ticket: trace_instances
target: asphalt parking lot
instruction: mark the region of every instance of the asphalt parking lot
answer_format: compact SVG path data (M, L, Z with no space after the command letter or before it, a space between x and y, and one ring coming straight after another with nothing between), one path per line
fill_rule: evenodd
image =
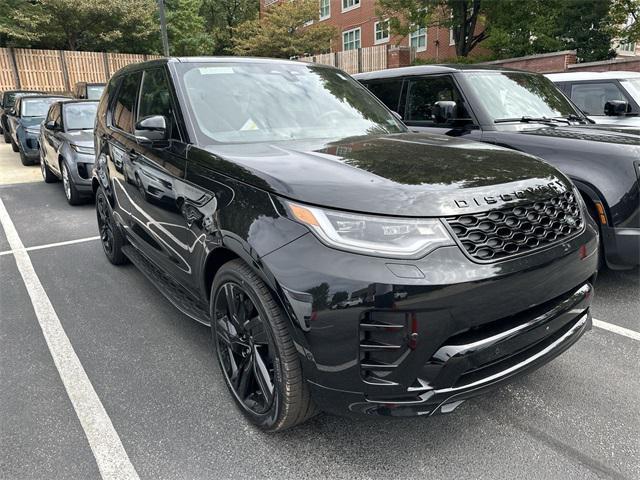
M300 427L280 434L263 434L246 423L228 395L210 351L209 329L180 314L133 266L117 267L109 265L99 245L93 205L68 207L60 184L45 184L40 180L38 167L23 167L8 145L0 144L0 198L43 288L30 296L8 237L6 219L0 232L0 477L4 479L100 479L96 458L72 401L73 387L63 382L41 327L40 302L47 297L134 470L134 478L153 479L300 478L388 478L593 479L598 478L639 479L640 471L640 271L603 272L597 282L593 314L601 323L558 359L507 387L463 404L453 414L430 418L388 419L353 419L321 415Z

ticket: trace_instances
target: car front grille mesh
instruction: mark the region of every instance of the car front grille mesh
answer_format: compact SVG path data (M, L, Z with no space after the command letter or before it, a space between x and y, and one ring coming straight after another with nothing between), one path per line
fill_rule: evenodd
M543 201L490 211L478 214L469 214L446 218L447 222L468 254L475 259L482 261L495 261L512 256L527 253L561 241L572 236L583 229L583 220L578 201L573 193L567 192Z

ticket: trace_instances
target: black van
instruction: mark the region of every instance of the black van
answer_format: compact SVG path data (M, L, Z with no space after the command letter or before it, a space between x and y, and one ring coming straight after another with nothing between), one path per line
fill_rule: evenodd
M319 411L399 416L447 413L465 400L546 363L575 343L591 325L590 305L598 259L598 232L573 184L551 165L509 149L441 135L411 133L385 106L346 73L331 67L275 59L224 58L171 58L127 66L113 76L99 104L95 129L96 165L93 178L98 224L104 252L112 264L134 263L180 311L212 327L213 347L231 394L247 417L264 430L281 430L303 421ZM94 292L99 301L136 302L136 291L123 300Z

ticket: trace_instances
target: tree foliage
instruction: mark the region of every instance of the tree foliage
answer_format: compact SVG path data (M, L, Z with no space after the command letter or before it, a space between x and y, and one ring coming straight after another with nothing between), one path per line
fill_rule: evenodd
M231 54L234 44L235 27L247 21L257 19L259 10L259 0L203 0L200 12L204 20L206 29L213 39L213 54Z
M522 2L515 0L502 0L488 3L487 11L489 39L485 45L500 57L515 57L575 48L579 61L591 61L608 59L615 55L612 45L612 41L620 31L621 25L612 18L613 1L609 0L529 0L526 8L522 8Z
M169 42L169 50L171 55L185 56L190 55L208 55L213 51L214 45L213 37L205 30L205 20L200 14L203 2L200 0L166 0L166 11L167 31Z
M126 52L145 51L158 38L155 0L111 0L107 3L103 0L3 0L0 6L0 33L5 44L16 46L77 50L106 50Z
M325 23L318 22L319 12L317 0L301 0L294 2L286 2L275 4L266 10L260 19L246 21L234 29L233 52L239 55L282 57L286 58L325 51L329 51L332 39L336 36L335 28Z
M390 19L390 27L393 34L405 36L420 27L427 27L438 26L453 30L457 57L465 57L481 42L487 37L484 19L484 11L487 0L377 0L379 16Z
M640 0L613 0L610 12L611 20L611 24L619 26L617 33L617 38L620 43L632 43L640 41Z

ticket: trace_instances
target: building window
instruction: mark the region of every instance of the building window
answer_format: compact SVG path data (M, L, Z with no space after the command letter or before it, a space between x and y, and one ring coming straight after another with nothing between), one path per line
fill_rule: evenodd
M427 31L424 27L418 29L410 34L410 46L416 48L417 51L426 51L427 47Z
M389 21L388 20L382 21L375 22L374 27L375 36L374 41L375 44L380 44L388 42L390 37L389 30Z
M360 6L360 0L342 0L342 12L343 12L357 8Z
M620 44L617 50L619 53L626 54L634 54L636 49L636 44L632 42L623 42L625 43L620 43Z
M322 20L329 18L331 16L330 7L331 0L320 0L320 10L319 19Z
M357 49L361 47L361 43L360 38L361 28L357 28L355 29L343 32L343 50L348 50Z

